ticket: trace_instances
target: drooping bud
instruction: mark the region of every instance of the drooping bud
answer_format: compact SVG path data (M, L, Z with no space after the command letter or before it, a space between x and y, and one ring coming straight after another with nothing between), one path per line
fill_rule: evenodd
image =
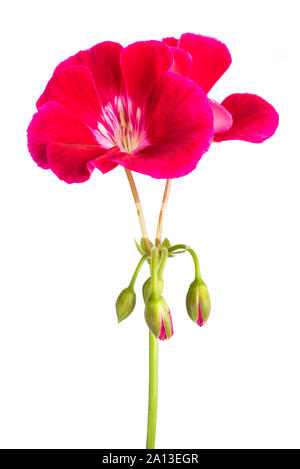
M148 291L145 291L145 297L147 297L145 303L145 319L148 326L154 335L156 337L162 340L169 339L173 334L173 328L171 316L169 308L167 304L159 291L162 286L161 281L159 286L159 278L162 279L162 273L168 252L167 248L163 248L161 263L158 270L158 247L152 247L151 252L151 268L150 289L150 293L147 298ZM149 288L148 285L145 290Z
M195 322L202 327L206 322L210 314L211 306L210 298L206 284L201 280L196 278L191 284L188 291L186 298L186 305L187 311L191 319Z
M138 275L143 264L147 257L145 253L141 258L135 270L130 283L128 287L123 290L119 295L116 302L116 310L119 323L125 319L130 315L134 308L136 303L136 295L134 291L134 286Z
M142 291L145 304L146 303L150 295L152 290L152 286L151 277L149 277L145 282L143 286ZM163 281L162 277L158 277L157 280L157 292L160 296L163 290Z
M173 327L172 320L169 308L162 295L151 294L146 303L145 312L145 319L147 324L149 328L155 336L161 340L165 340L170 338L173 334Z
M132 287L130 286L129 286L120 293L117 299L116 304L116 309L118 320L119 323L128 317L132 312L135 306L136 302L136 295Z

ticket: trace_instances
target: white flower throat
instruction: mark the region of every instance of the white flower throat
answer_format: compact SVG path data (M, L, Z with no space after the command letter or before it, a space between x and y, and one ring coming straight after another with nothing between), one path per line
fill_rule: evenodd
M116 97L114 104L109 103L102 108L102 115L96 131L94 131L96 137L99 144L106 148L110 148L113 146L118 146L122 152L134 152L135 150L143 148L147 142L141 110L139 107L133 110L132 101L128 98Z

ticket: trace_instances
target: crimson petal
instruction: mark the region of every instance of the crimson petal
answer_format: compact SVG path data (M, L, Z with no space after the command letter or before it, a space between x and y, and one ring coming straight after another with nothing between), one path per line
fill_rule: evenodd
M190 78L196 82L207 94L216 82L225 72L231 63L231 55L226 45L214 38L188 33L181 35L179 47L189 52L193 59L193 63Z
M233 94L229 96L222 102L222 106L224 106L231 115L233 119L233 125L227 132L219 133L214 136L214 141L218 142L226 140L243 140L255 143L261 143L272 136L276 130L279 122L279 117L274 107L262 98L253 94L243 93L245 94Z
M45 90L37 102L38 109L47 102L54 101L62 105L72 113L79 119L94 129L98 127L100 108L100 104L98 96L96 92L92 75L88 68L81 66L72 66L65 68L60 68L56 69Z
M189 76L192 66L192 58L190 54L186 51L175 47L171 47L172 55L173 53L174 62L173 66L172 71L180 74L184 76Z
M79 52L58 65L57 69L64 67L68 67L72 65L82 65L88 67L92 74L94 80L98 95L102 104L105 105L109 102L114 102L115 95L119 95L122 82L122 75L120 65L120 54L123 48L120 44L108 41L106 42L102 42L87 50Z
M163 38L162 42L163 41L166 44L171 47L178 47L179 45L179 39L177 39L173 37L166 37L168 38Z
M168 46L158 41L147 41L143 42L136 42L123 49L121 56L121 65L127 88L129 95L137 106L142 106L145 102L150 91L156 79L163 73L172 68L173 64L173 56Z
M100 153L102 149L98 144L92 132L72 114L61 105L55 102L51 102L43 105L33 117L28 129L28 147L31 155L38 165L45 169L50 168L47 156L47 145L50 143L60 143L71 144L90 145L97 146Z
M213 112L214 122L214 132L217 133L224 132L230 129L232 125L233 121L231 114L221 105L215 101L210 99L209 101Z
M213 115L206 94L192 81L172 72L166 72L156 82L150 94L146 104L146 128L148 145L134 154L122 153L111 159L127 168L157 178L172 178L184 176L195 168L203 153L207 151L213 137Z
M50 143L47 148L47 156L49 165L52 171L62 180L68 183L80 183L89 179L94 168L97 167L103 171L101 172L107 172L114 168L116 164L109 161L111 150L103 149L95 145L85 145L57 143Z

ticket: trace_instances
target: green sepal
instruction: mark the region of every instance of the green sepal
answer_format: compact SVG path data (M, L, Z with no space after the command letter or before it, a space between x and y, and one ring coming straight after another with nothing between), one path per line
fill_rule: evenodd
M142 248L138 242L137 242L135 238L135 244L138 251L142 256L144 253Z
M166 238L162 241L161 246L167 248L168 250L171 246L171 245L170 241Z
M147 247L147 243L145 238L141 238L140 244L143 251L143 254L146 254L150 252L148 248ZM153 244L149 239L148 242L150 246L150 251L153 246Z

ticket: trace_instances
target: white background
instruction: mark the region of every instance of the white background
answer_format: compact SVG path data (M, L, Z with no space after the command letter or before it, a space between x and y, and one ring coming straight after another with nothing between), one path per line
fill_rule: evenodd
M157 448L299 448L300 394L299 361L300 350L299 265L299 151L294 98L295 92L291 63L300 56L291 52L297 41L293 26L297 1L124 1L47 1L14 1L1 3L1 217L0 434L0 445L4 448L143 448L145 443L147 392L147 329L144 322L140 287L148 274L145 266L137 285L138 300L135 311L127 321L117 325L114 303L119 291L126 286L138 260L133 237L140 237L138 222L125 174L121 167L103 176L96 170L88 183L69 186L35 165L26 149L26 128L35 110L35 103L57 63L76 52L105 40L117 41L125 45L135 41L193 32L213 36L228 44L234 63L209 95L218 101L234 92L255 92L272 103L280 114L280 126L275 136L262 145L234 142L214 143L193 173L173 183L164 232L172 241L189 243L199 254L202 273L210 291L212 302L211 318L202 330L188 318L185 309L185 294L193 276L192 262L186 254L167 263L165 279L165 297L172 311L175 333L169 343L160 343L159 406ZM150 232L153 237L164 183L137 174L136 178Z

